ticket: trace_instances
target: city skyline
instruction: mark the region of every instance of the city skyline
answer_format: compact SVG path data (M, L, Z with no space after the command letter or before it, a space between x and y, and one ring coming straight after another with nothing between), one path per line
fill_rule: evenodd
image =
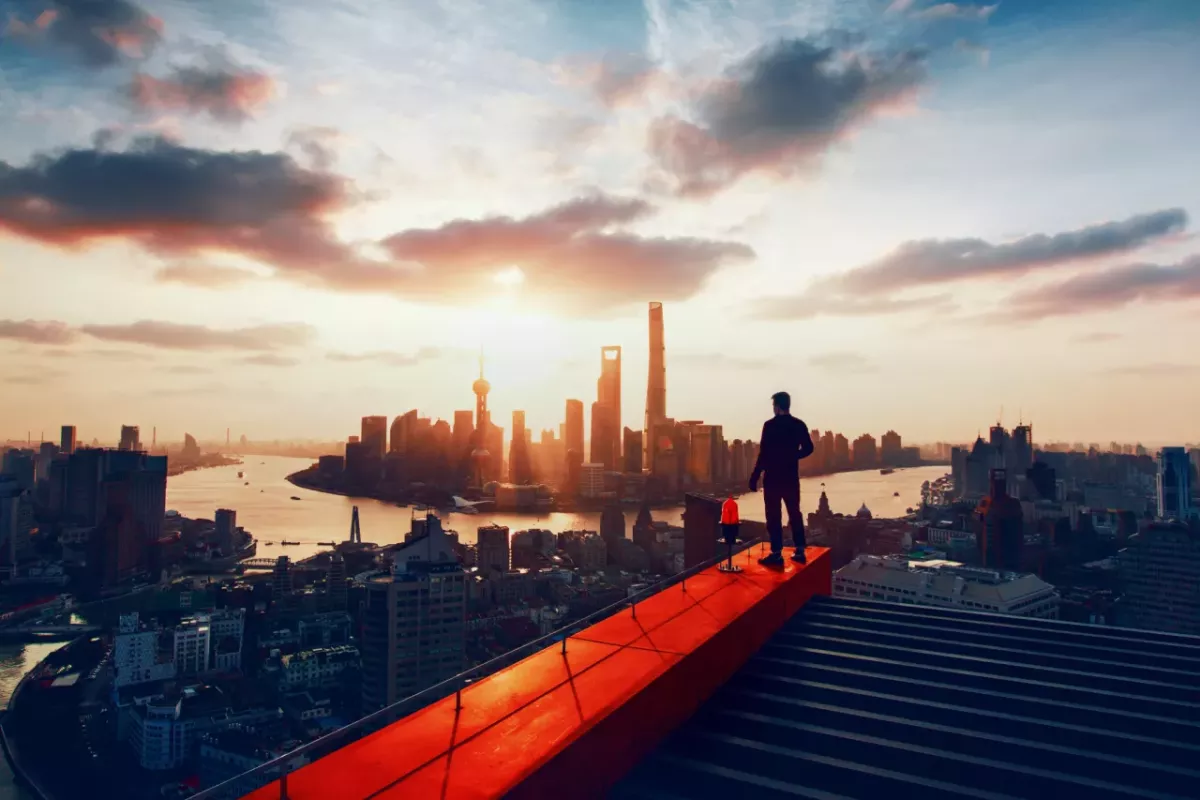
M264 438L343 438L349 419L416 408L449 419L481 343L487 347L495 418L524 409L531 430L558 425L562 397L591 398L597 347L623 348L622 421L644 415L645 302L668 305L668 392L675 417L720 420L730 437L754 438L774 390L792 391L799 415L823 430L902 430L909 441L960 441L1001 406L1034 421L1045 440L1184 442L1200 437L1186 411L1200 403L1191 309L1200 267L1190 231L1200 197L1193 181L1198 107L1181 101L1198 66L1195 17L1184 2L1002 2L996 5L822 0L792 11L764 1L728 9L652 0L573 8L522 0L501 17L423 3L404 8L361 0L326 21L318 5L251 2L216 14L168 0L99 2L118 37L80 18L70 5L20 0L0 42L0 101L17 112L0 121L0 356L5 362L0 435L15 437L72 420L86 437L134 422L170 441L234 428Z

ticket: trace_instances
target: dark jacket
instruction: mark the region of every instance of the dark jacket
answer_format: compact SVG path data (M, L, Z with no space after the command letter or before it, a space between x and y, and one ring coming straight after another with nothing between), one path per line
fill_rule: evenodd
M751 481L755 483L765 471L767 483L777 485L797 482L799 478L798 461L812 454L814 447L808 428L803 421L789 414L775 415L763 425L758 456Z

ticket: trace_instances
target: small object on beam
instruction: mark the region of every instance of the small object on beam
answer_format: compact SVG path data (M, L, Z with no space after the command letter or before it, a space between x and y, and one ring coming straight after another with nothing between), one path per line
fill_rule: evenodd
M719 571L729 573L737 573L742 571L740 567L732 563L732 548L737 539L740 526L740 517L737 502L730 496L722 505L721 512L721 525L728 555L726 563L718 566Z

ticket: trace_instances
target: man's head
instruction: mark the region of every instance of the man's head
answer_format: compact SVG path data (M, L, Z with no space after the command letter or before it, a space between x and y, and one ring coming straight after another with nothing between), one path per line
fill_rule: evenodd
M773 408L776 415L786 414L790 413L791 401L790 395L786 392L777 392L772 397Z

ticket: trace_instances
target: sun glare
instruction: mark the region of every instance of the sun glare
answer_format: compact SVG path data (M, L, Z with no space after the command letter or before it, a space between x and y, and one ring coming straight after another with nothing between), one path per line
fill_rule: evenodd
M513 288L519 286L524 282L525 276L523 272L519 267L514 265L507 268L499 272L493 276L494 282L506 288Z

